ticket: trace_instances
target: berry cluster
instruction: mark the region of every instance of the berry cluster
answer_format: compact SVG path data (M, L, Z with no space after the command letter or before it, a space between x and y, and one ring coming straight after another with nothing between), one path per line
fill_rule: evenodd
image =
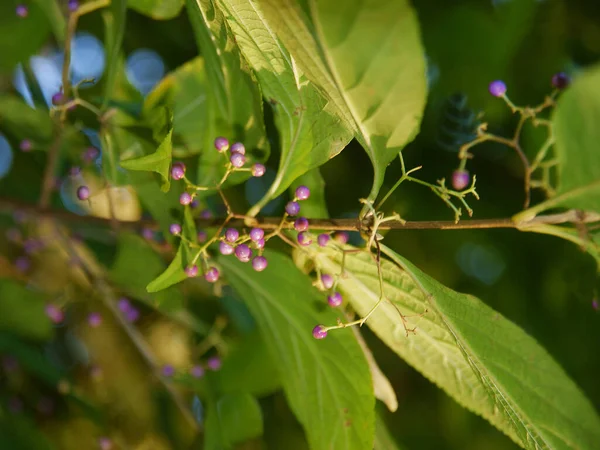
M196 364L189 368L189 373L192 377L197 379L202 378L205 374L207 370L212 371L217 371L221 368L222 364L221 358L217 356L209 357L204 364ZM166 378L171 378L176 375L177 371L173 365L169 364L162 365L161 372L162 376Z

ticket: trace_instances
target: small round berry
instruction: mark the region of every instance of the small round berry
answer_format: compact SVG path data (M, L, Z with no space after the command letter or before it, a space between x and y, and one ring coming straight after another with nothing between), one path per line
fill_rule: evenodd
M62 92L58 92L54 94L53 94L51 98L51 101L54 106L57 106L62 104L65 102L65 98L63 93Z
M98 439L98 446L100 450L113 450L113 444L110 438L106 437L102 437Z
M218 269L214 267L210 267L207 271L204 276L205 280L211 283L215 283L219 278L220 274Z
M95 328L101 325L102 321L102 317L100 313L96 312L93 312L88 315L88 323L91 327Z
M181 234L182 230L182 229L181 225L177 223L172 223L169 228L169 232L173 235L177 235Z
M341 232L336 232L334 235L334 239L339 243L343 245L348 243L349 239L349 233L345 231L339 231Z
M40 239L29 238L28 237L23 244L23 248L26 254L32 254L40 250L45 246L44 241Z
M570 83L570 78L567 74L563 72L560 72L553 75L552 80L552 86L558 89L565 89Z
M16 13L18 17L24 18L28 16L28 9L26 5L20 4L16 7Z
M190 375L195 378L199 378L203 377L205 373L204 368L200 365L194 365L190 370Z
M198 199L196 198L194 198L190 204L190 207L193 209L199 208L198 207L200 203Z
M312 333L313 337L316 339L324 339L327 335L327 329L322 325L318 325L313 328Z
M208 238L208 234L206 231L200 230L197 234L197 238L199 243L205 243Z
M167 364L162 367L162 375L165 377L172 377L175 373L175 368L171 365Z
M240 153L232 153L230 157L230 162L234 167L239 168L243 167L246 161L246 159L244 155Z
M252 168L251 172L254 177L261 177L265 174L266 170L266 168L263 164L257 163L255 163L252 167Z
M207 360L207 366L210 370L215 371L219 370L221 367L222 363L220 358L218 357L212 357Z
M196 265L192 265L185 268L185 272L188 277L192 278L197 276L199 272L198 266Z
M255 242L256 242L263 238L264 236L264 230L260 228L252 228L249 234L250 239Z
M186 192L185 192L180 195L179 201L181 205L188 205L192 202L192 198L190 194Z
M219 250L221 254L226 256L229 255L233 254L234 250L234 247L227 243L223 241L221 241L219 245Z
M245 155L246 151L244 144L240 142L236 142L231 145L231 152L234 153L239 153L243 155Z
M328 296L327 298L328 304L332 307L336 307L340 306L343 302L343 298L339 292L335 292L334 294Z
M64 313L60 308L53 304L48 304L45 309L46 316L54 323L57 324L61 323L64 319Z
M150 241L154 239L154 232L152 229L145 227L144 227L141 232L143 238Z
M175 162L172 166L171 171L171 175L174 180L182 180L185 175L186 170L186 166L181 162Z
M317 238L318 245L321 247L325 247L328 243L330 239L330 235L325 233L321 233L323 234L319 234Z
M593 299L592 302L592 306L594 310L598 310L599 308L599 303L597 299Z
M20 150L24 152L30 152L33 146L32 142L28 139L25 139L21 141L19 145Z
M334 283L334 279L331 275L327 274L323 274L321 277L321 281L325 289L330 289L332 288Z
M255 247L258 249L263 249L265 246L265 240L266 239L262 238L255 242Z
M118 308L121 312L125 313L130 310L131 310L132 306L129 300L130 299L124 298L126 297L122 297L118 300L117 304Z
M252 252L249 246L245 244L239 244L235 249L235 254L238 259L242 262L246 262L250 261L252 254Z
M297 215L298 214L300 210L300 206L298 202L294 201L291 201L286 204L285 209L288 215L293 216Z
M23 273L28 271L31 265L29 258L25 256L21 256L21 257L16 258L14 262L15 267L18 271Z
M252 261L252 266L255 271L260 272L266 269L268 263L267 259L263 256L256 256Z
M225 233L225 238L227 241L232 243L236 241L239 237L239 233L237 229L232 228L228 228Z
M300 200L305 200L309 198L310 194L310 189L306 186L300 186L296 189L295 194L297 199Z
M76 0L69 0L68 3L68 10L71 12L73 12L77 10L79 6L79 2Z
M305 231L299 233L297 238L298 242L301 246L307 246L311 244L312 240L309 233Z
M297 231L304 231L308 230L309 226L309 222L307 218L303 217L300 217L295 220L294 225L294 229Z
M469 185L470 181L470 176L468 171L464 170L455 170L452 175L452 185L455 190L460 191L464 189Z
M126 311L125 312L125 318L128 322L133 323L134 323L139 319L140 315L140 313L138 309L132 307Z
M74 166L69 169L69 175L72 177L76 177L80 175L81 173L81 168L77 166Z
M213 215L211 210L209 209L205 209L200 212L200 218L205 219L209 219L213 218Z
M222 152L227 151L229 148L229 141L224 137L217 137L214 142L214 145L217 151Z
M495 96L496 97L503 97L507 90L506 84L503 81L499 80L495 80L490 83L488 89L491 95Z
M77 190L76 194L78 199L82 201L87 200L90 196L90 191L88 187L86 186L80 186Z

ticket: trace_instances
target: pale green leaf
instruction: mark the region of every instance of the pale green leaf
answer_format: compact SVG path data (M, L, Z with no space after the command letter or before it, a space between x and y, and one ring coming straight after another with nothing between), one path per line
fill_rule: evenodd
M0 331L5 331L10 332L21 337L38 340L46 340L51 338L54 333L54 328L45 313L45 301L39 294L14 281L3 278L0 282Z
M535 340L514 324L476 298L455 292L438 283L382 244L381 249L393 262L383 260L381 264L385 296L394 304L384 301L366 322L374 333L394 351L463 406L482 416L524 448L551 449L593 448L600 440L600 420L595 410L576 385L552 358ZM346 255L345 274L338 286L357 313L364 317L380 298L380 288L377 266L372 257L365 252ZM328 273L339 273L342 256L341 250L313 247L311 252L321 270ZM416 327L416 334L407 335L398 311L408 316L406 327Z
M160 291L176 284L186 279L187 275L184 271L189 254L188 246L184 243L180 243L177 253L167 268L146 286L147 292L152 293Z
M393 437L387 427L383 417L381 413L378 413L376 417L376 428L375 435L374 450L400 450L401 448L395 441Z
M239 392L223 395L216 403L216 411L217 415L223 435L223 442L227 445L231 446L261 436L263 432L263 418L259 403L253 396L246 392Z
M11 95L0 95L0 129L19 140L27 139L31 140L34 146L46 146L52 140L52 120L46 111L32 108L19 98Z
M277 365L290 407L303 426L312 449L360 449L369 450L373 449L374 429L374 396L369 368L361 348L352 334L332 333L325 340L315 340L311 334L312 327L320 323L335 322L337 314L326 307L321 296L311 284L310 279L295 268L290 258L279 253L267 251L265 255L270 265L264 272L256 273L250 265L238 262L232 258L224 257L219 258L230 283L244 300L257 321L261 333ZM323 308L316 307L320 301Z
M57 41L62 45L64 43L66 36L66 19L62 12L57 0L34 0L44 12L51 26L54 35Z
M127 0L111 0L109 8L105 9L102 14L105 25L105 38L106 58L107 64L104 76L104 98L103 107L107 106L109 101L112 97L118 75L119 65L119 55L123 41L126 23L126 18Z
M128 0L127 3L128 7L140 13L148 16L156 20L164 20L171 19L179 15L183 6L183 0Z

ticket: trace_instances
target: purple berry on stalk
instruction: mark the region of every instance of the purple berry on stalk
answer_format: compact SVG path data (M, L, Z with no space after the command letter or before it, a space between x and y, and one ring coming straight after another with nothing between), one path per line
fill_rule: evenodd
M76 194L78 199L82 201L87 200L90 196L90 191L88 187L86 186L80 186L77 190Z
M310 189L306 186L300 186L296 189L295 194L297 199L300 200L305 200L309 198L310 194Z
M323 274L321 277L321 281L325 289L330 289L332 288L334 283L334 279L331 275L327 274Z
M163 376L166 377L172 377L175 373L175 368L171 365L167 364L163 366L161 371Z
M81 168L77 166L74 166L69 169L69 175L72 177L76 177L80 175L81 173Z
M32 143L29 139L25 139L21 141L19 145L20 150L24 152L30 152L33 146Z
M288 215L292 216L296 216L299 212L300 210L300 206L298 202L294 201L291 201L286 204L285 209Z
M328 243L330 239L330 238L329 234L323 233L321 234L319 234L317 238L317 242L320 247L325 247Z
M565 89L570 83L570 78L567 74L563 72L560 72L553 75L552 80L552 86L558 89Z
M28 16L28 9L26 5L20 4L16 6L16 13L18 17L24 18Z
M227 151L229 148L229 141L224 137L217 137L214 142L214 145L217 151L222 152Z
M464 190L468 186L470 182L470 176L468 171L464 170L455 170L452 175L452 185L455 190L460 191Z
M221 367L222 363L220 358L218 357L212 357L207 360L207 366L210 370L215 371L219 370Z
M88 323L91 327L95 328L101 325L102 321L102 317L100 313L96 312L93 312L88 315Z
M68 3L68 10L71 12L73 12L77 10L79 6L79 2L76 0L69 0Z
M262 238L255 242L255 247L258 249L263 249L265 246L265 240L266 239Z
M252 228L249 234L250 239L255 242L256 242L263 238L264 236L264 230L260 228Z
M125 317L128 322L133 323L137 321L139 319L140 313L138 309L132 307L126 311L125 312Z
M178 235L182 232L182 228L180 224L176 223L172 223L169 228L169 232L173 235Z
M219 245L219 250L221 254L227 256L233 254L234 250L233 246L223 241L221 241Z
M327 335L327 331L324 325L318 325L313 328L312 333L312 334L315 339L324 339Z
M25 255L20 257L16 258L14 264L16 268L18 271L23 273L28 271L31 265L29 258L28 259Z
M194 209L198 208L199 204L199 200L196 198L194 198L191 203L190 206L193 210Z
M246 161L246 159L244 155L240 153L232 153L230 157L230 162L234 167L239 168L243 167Z
M232 153L239 153L243 155L245 155L246 151L244 144L243 144L240 142L236 142L231 145L231 149L230 149Z
M126 297L122 297L118 300L117 304L118 308L121 312L125 313L131 309L132 307L131 303L130 303L129 299L125 298Z
M207 282L214 283L219 279L220 274L218 269L214 267L210 267L205 274L204 277Z
M62 92L58 92L54 94L53 94L51 98L51 101L54 106L57 106L63 104L65 100L64 94Z
M47 316L52 322L56 324L60 324L64 319L64 314L62 310L60 308L53 304L48 304L45 309L45 312Z
M349 233L344 231L339 231L341 232L336 232L334 235L334 239L338 242L343 245L348 243L349 239Z
M250 261L252 254L252 252L249 246L245 244L239 244L235 249L235 254L238 259L242 262L246 262Z
M327 298L328 304L332 307L336 307L340 306L343 302L343 298L339 292L335 292L334 294L328 296Z
M232 243L236 241L239 237L239 233L237 229L232 228L228 228L225 233L225 238L227 241Z
M192 265L185 268L185 272L188 277L192 278L197 276L199 272L198 266L196 265Z
M185 192L180 195L179 201L181 205L188 205L192 202L192 198L190 194L186 192Z
M261 177L265 174L266 170L266 168L263 164L257 163L255 163L252 167L252 168L251 172L254 177Z
M82 158L85 163L90 163L97 159L100 153L98 149L94 147L88 147L83 153Z
M107 437L102 437L98 439L98 445L100 450L113 450L113 445L111 439Z
M204 243L208 239L208 235L206 231L200 230L197 234L197 238L199 243Z
M190 375L195 378L199 378L203 377L205 372L202 366L198 365L194 365L190 370Z
M252 266L255 271L260 272L266 269L268 263L267 259L263 256L256 256L252 261Z
M506 84L503 81L499 80L495 80L490 83L488 89L491 95L495 96L496 97L503 97L507 90Z
M308 230L309 226L309 222L307 218L303 217L300 217L295 220L294 225L294 229L297 231L304 231Z
M181 162L174 162L172 166L171 171L171 175L174 180L179 180L183 179L184 176L186 171L186 166Z
M299 233L297 238L298 242L301 246L307 246L311 244L312 240L308 232L304 231Z

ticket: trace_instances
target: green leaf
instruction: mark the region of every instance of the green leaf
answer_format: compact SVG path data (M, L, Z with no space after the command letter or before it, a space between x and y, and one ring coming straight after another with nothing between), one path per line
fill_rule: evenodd
M381 260L385 297L394 303L383 302L368 319L367 324L379 338L407 362L450 395L461 405L482 416L524 448L550 448L554 449L593 448L600 439L600 421L593 407L576 385L552 358L535 340L514 324L473 296L457 293L443 286L382 244L381 249L393 262ZM357 313L364 317L380 298L380 288L377 266L372 257L365 252L346 255L344 276L338 286ZM315 248L311 250L317 264L325 273L340 273L342 252L331 248ZM405 315L424 315L405 319L409 328L417 326L416 334L406 335L398 310Z
M202 154L200 158L197 184L207 186L215 185L222 177L225 172L222 155L214 150L213 143L216 136L225 136L231 140L243 142L247 150L248 164L265 161L269 153L269 148L263 118L262 97L259 87L242 57L222 14L214 5L212 0L186 0L187 10L195 33L198 46L206 62L205 68L207 80L206 101L205 107L210 117L210 126L203 138ZM240 183L248 178L249 172L239 172L228 180L228 184Z
M240 263L231 258L223 257L219 259L231 284L248 305L270 350L273 360L277 362L284 390L292 410L303 426L311 449L372 449L374 434L374 395L368 364L360 347L351 333L332 333L326 339L319 341L312 338L311 331L316 324L334 322L338 314L325 307L323 298L311 284L310 279L295 268L290 258L279 253L267 251L265 255L269 262L269 268L265 272L256 273L249 264ZM320 302L323 308L315 307Z
M277 176L265 196L250 210L249 215L255 216L265 204L285 191L296 178L311 169L320 166L340 152L347 144L351 138L351 134L339 120L332 105L320 94L317 87L309 81L299 69L265 20L260 9L260 4L237 0L219 0L219 4L235 37L240 50L258 78L264 95L272 106L281 142L281 154Z
M0 282L0 331L6 331L25 338L40 340L46 340L51 338L54 333L54 328L45 313L45 301L40 295L28 289L19 283L11 280L3 279Z
M298 186L305 185L310 189L310 197L302 202L301 210L303 216L313 218L329 218L329 213L327 208L327 204L325 196L325 182L318 167L314 168L298 178L290 190L291 196L295 195L295 190Z
M19 98L14 95L0 95L0 129L4 130L18 140L30 139L34 145L45 146L52 140L52 121L47 111L32 108Z
M150 171L158 173L162 179L161 190L164 192L168 192L170 188L170 176L169 171L171 166L172 156L172 127L169 127L170 129L162 142L154 153L140 157L119 162L122 167L129 170L142 171Z
M183 6L183 0L127 0L127 6L140 13L148 16L156 20L165 20L174 18L179 15Z
M160 291L176 284L186 279L187 275L184 271L184 267L185 267L189 258L189 252L187 244L181 242L175 256L167 268L145 287L148 293L152 293Z
M101 155L102 161L102 168L104 176L111 186L119 186L124 184L126 180L126 176L123 172L125 171L119 167L120 153L120 149L117 145L117 139L114 134L113 131L107 128L103 128L99 135L102 147L102 151Z
M112 97L116 82L118 77L119 65L119 55L123 41L125 31L126 21L127 0L111 0L110 5L108 9L103 10L103 17L105 25L105 42L107 66L105 71L103 108L107 108L108 102Z
M400 450L401 448L395 441L393 437L387 427L384 419L382 414L378 413L376 417L376 428L375 435L374 450Z
M338 116L364 147L374 166L374 180L369 199L374 201L382 184L386 167L418 132L426 100L426 69L424 51L421 41L417 17L408 0L350 0L341 9L337 0L308 1L308 18L294 0L259 0L266 20L287 49L302 72L324 92Z
M65 17L62 12L57 0L34 0L44 12L51 26L54 35L58 43L64 46L67 26Z
M228 447L261 436L263 432L263 418L259 403L253 396L245 392L227 394L219 399L216 403L216 409L217 415L223 435L223 441Z

